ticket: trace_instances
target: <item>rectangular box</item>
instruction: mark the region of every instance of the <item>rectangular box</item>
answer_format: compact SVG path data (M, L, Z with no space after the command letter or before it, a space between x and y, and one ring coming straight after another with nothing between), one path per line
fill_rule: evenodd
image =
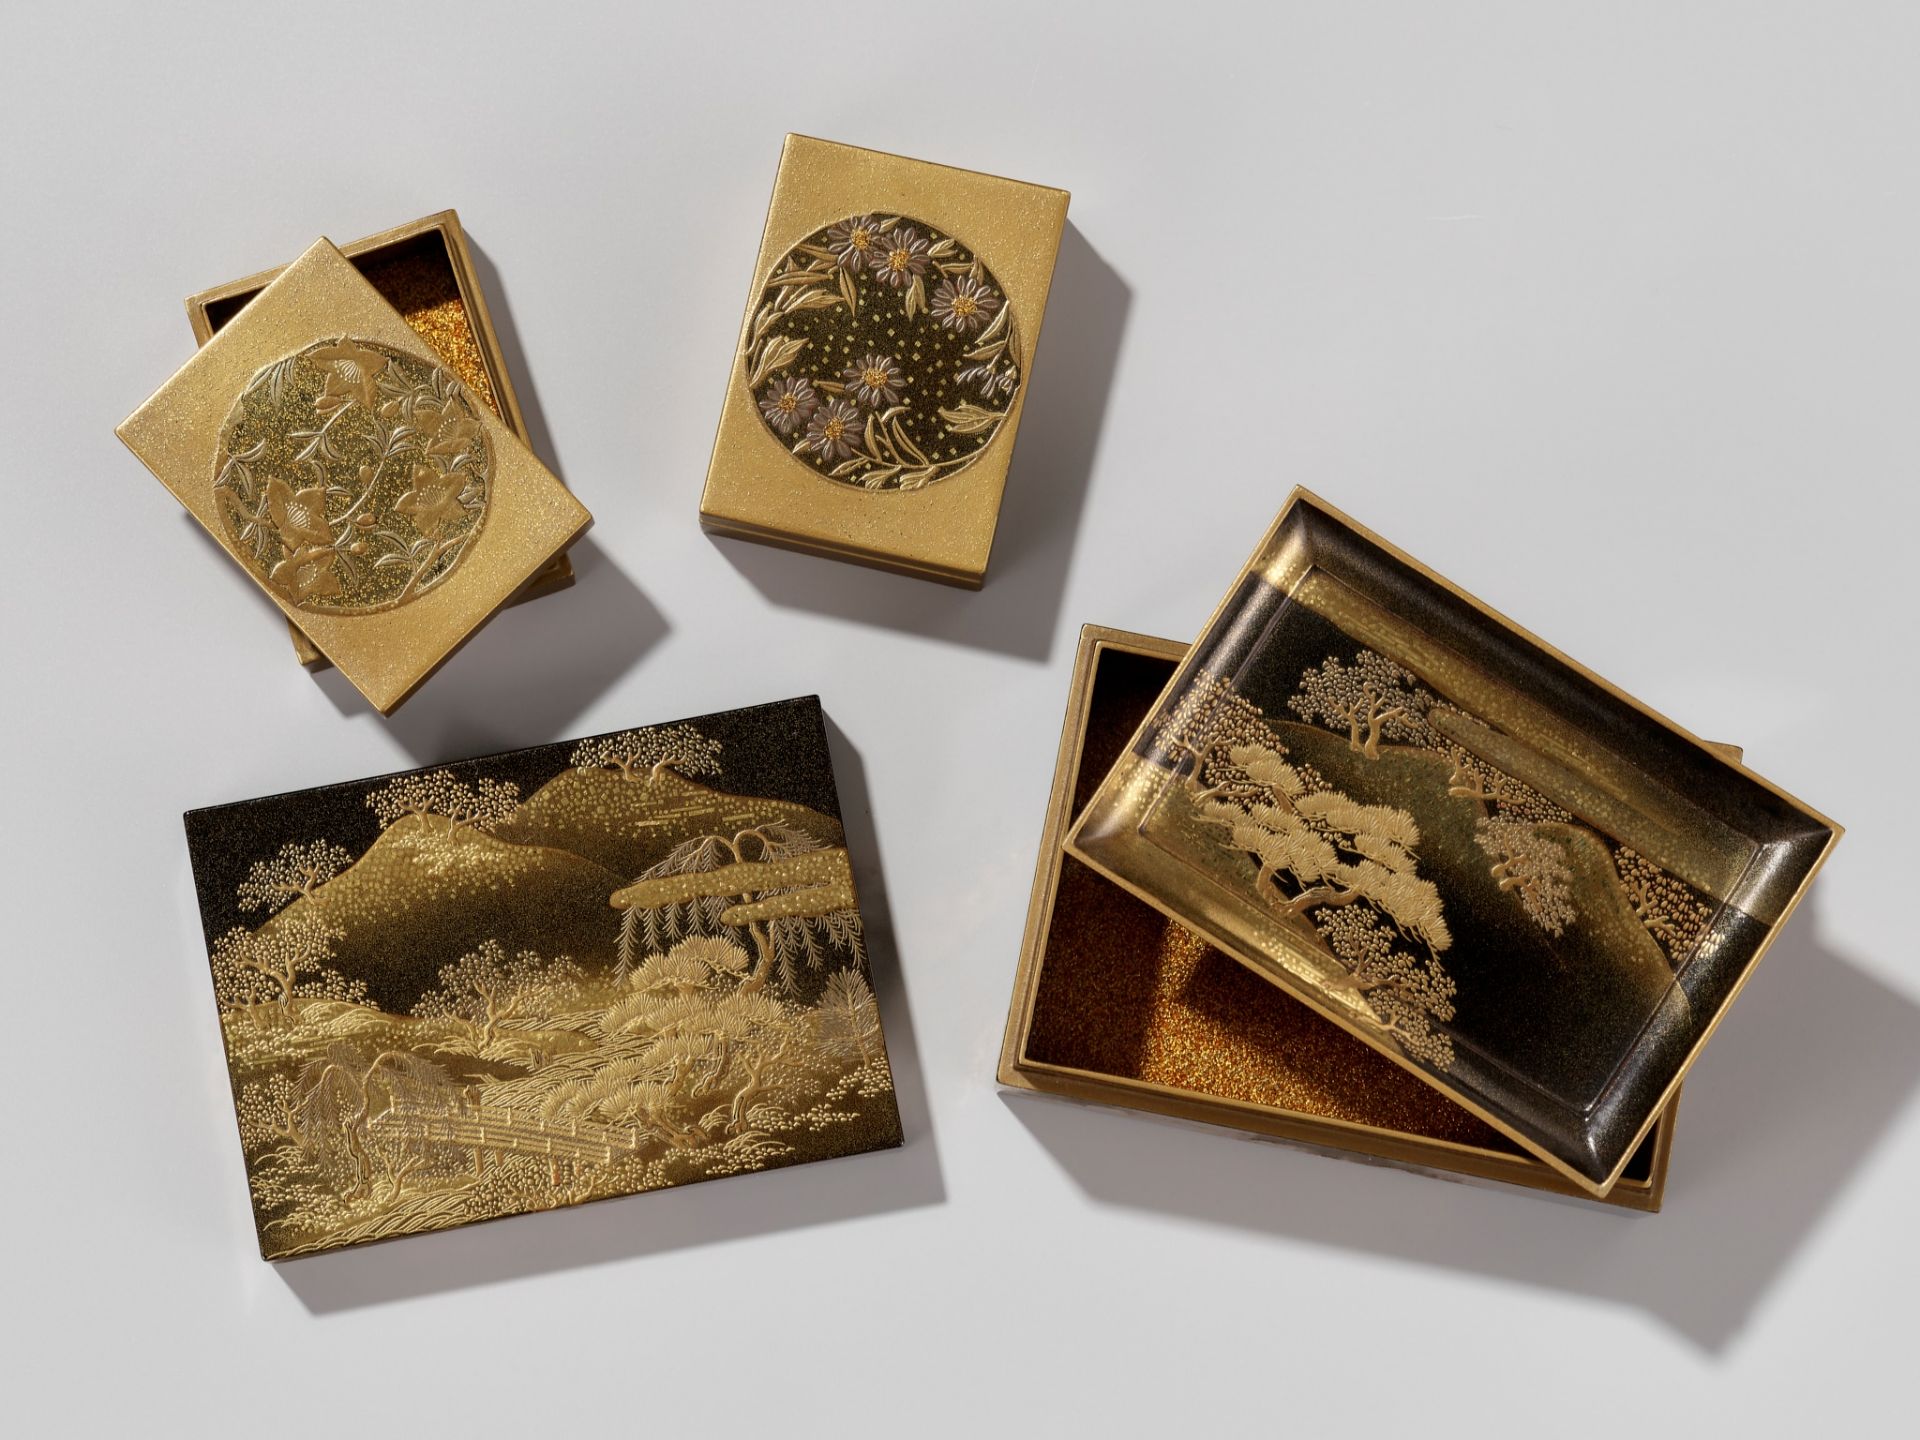
M707 531L974 588L984 579L1068 204L1067 192L790 134L785 143L701 503L701 523Z
M1488 1125L1061 849L1068 826L1119 756L1188 651L1181 643L1088 625L1082 629L999 1072L1008 1086L1249 1131L1335 1154L1361 1155L1422 1172L1507 1183L1583 1199L1594 1197ZM1665 1187L1677 1095L1602 1203L1635 1210L1657 1211Z
M117 429L121 438L242 569L376 708L387 714L591 522L589 514L330 243L322 239L288 268Z
M341 246L341 251L472 392L531 449L530 439L456 212L450 209ZM278 267L190 295L185 303L196 343L202 346L285 268ZM509 604L549 593L572 583L574 571L564 552L542 569ZM324 668L330 663L293 622L288 622L298 660L311 669Z
M1566 658L1305 491L1296 491L1067 839L1068 852L1191 928L1598 1195L1616 1180L1839 836L1839 827Z
M277 1260L511 1215L893 1146L902 1138L820 706L810 697L191 812L184 817L261 1252Z

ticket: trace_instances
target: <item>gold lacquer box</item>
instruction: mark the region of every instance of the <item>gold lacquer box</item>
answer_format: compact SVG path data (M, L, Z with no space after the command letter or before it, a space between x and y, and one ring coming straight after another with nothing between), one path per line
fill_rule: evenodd
M790 134L785 144L701 504L706 530L968 587L984 580L1069 199L1068 192Z
M1186 644L1090 625L1082 628L999 1071L1000 1082L1013 1087L1249 1131L1331 1153L1362 1156L1425 1172L1513 1184L1578 1198L1593 1198L1501 1133L1162 913L1063 852L1061 840L1187 655ZM1602 1203L1638 1210L1658 1210L1664 1192L1677 1096Z
M195 811L184 817L260 1254L273 1260L900 1145L902 1134L820 702L807 697Z
M1065 840L1065 853L1186 927L1594 1197L1610 1194L1678 1093L1683 1076L1838 839L1838 826L1570 660L1312 495L1298 489L1091 796Z
M477 401L488 407L530 449L532 444L456 211L449 209L341 246L340 250L434 351ZM203 345L281 272L275 268L196 293L185 300L196 343ZM565 554L555 556L509 604L566 587L573 579L572 563ZM328 660L294 625L289 625L297 657L308 668L325 668Z
M184 367L118 428L119 435L305 636L383 713L390 712L491 615L553 561L591 522L588 513L338 249L322 239L225 323Z

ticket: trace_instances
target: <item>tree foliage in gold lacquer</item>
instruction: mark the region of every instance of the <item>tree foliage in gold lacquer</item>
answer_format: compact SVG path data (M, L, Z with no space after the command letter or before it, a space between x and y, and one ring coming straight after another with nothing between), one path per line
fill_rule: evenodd
M359 913L329 905L328 885L350 875L361 859L327 837L287 844L250 867L237 887L236 907L270 914L258 928L233 927L212 946L212 967L263 1252L279 1257L868 1148L897 1140L898 1119L843 848L770 823L683 842L596 912L620 944L594 961L489 939L440 961L411 1005L386 1009L370 1001L367 980L336 968L335 943ZM432 886L434 839L514 849L510 841L473 838L510 820L520 803L513 783L436 771L395 778L364 797L385 831L384 885L419 878L418 905L455 904L462 893ZM699 786L687 776L719 770L719 747L689 727L668 727L581 746L575 765L612 768L643 787L664 768L679 775L660 803L686 805ZM697 813L724 813L725 797L714 791Z

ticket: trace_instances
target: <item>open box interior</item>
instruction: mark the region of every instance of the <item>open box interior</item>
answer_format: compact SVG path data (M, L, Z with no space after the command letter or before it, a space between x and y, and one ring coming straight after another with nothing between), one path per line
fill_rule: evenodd
M433 349L474 396L511 426L515 419L503 410L493 373L469 313L443 230L431 228L364 250L350 249L345 252L376 290ZM203 302L208 335L218 332L264 288L265 279Z
M1330 1149L1358 1151L1422 1168L1500 1179L1574 1196L1583 1193L1482 1120L1183 927L1059 849L1059 836L1118 758L1186 653L1179 644L1110 633L1083 648L1080 725L1063 746L1063 764L1072 764L1070 784L1056 789L1025 958L1001 1078L1007 1083L1275 1134ZM1645 1210L1658 1208L1674 1115L1670 1106L1603 1203Z

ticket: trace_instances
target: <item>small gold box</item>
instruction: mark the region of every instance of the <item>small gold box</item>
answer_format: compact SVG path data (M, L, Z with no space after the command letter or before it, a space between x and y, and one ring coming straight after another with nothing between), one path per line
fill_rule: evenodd
M1617 1182L1840 836L1839 826L1533 636L1315 496L1296 489L1067 835L1067 853L1198 934L1597 1197Z
M531 450L532 444L456 211L449 209L341 246L341 251L442 359L471 394L493 411ZM190 295L185 302L196 343L203 345L281 272L278 267ZM563 589L575 578L571 562L564 553L550 561L509 604ZM289 627L298 660L311 669L325 668L330 662L291 622Z
M700 508L705 530L976 589L984 579L1069 200L1068 192L790 134L784 147Z
M321 240L288 268L117 429L122 439L269 597L382 713L389 713L488 618L584 530L592 518L331 243Z
M1323 1153L1360 1156L1423 1173L1512 1184L1579 1199L1596 1198L1486 1124L1186 929L1061 850L1072 817L1086 804L1188 652L1179 642L1089 625L1081 633L998 1076L1009 1087L1222 1126L1288 1141ZM1639 1211L1658 1211L1666 1183L1677 1095L1601 1203Z

